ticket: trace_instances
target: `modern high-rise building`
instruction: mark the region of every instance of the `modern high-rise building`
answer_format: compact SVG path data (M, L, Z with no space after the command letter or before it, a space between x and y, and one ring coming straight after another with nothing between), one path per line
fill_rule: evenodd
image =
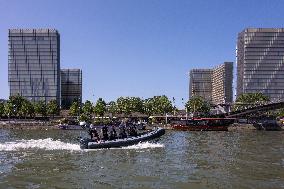
M190 71L189 97L190 98L194 96L200 96L207 100L208 101L213 104L228 104L232 103L233 97L232 91L233 73L233 63L231 62L225 62L225 63L218 66L212 69L194 69Z
M254 93L259 92L264 94L268 96L273 101L284 100L284 28L250 28L244 30L238 35L237 48L237 96L238 96L244 93Z
M211 69L192 69L190 72L189 94L189 98L191 98L193 96L200 96L207 100L208 101L212 102L212 78L213 70Z
M71 104L75 101L78 101L80 104L82 101L82 70L78 69L61 69L61 104L62 108L70 108Z
M42 100L46 102L55 99L60 105L60 36L57 30L53 29L9 29L9 37L8 68L9 72L8 73L10 92L10 96L18 94L32 101L37 101Z
M229 104L233 102L233 85L232 87L233 79L233 62L224 62L224 64L222 64L214 68L213 67L212 82L212 103L215 104Z

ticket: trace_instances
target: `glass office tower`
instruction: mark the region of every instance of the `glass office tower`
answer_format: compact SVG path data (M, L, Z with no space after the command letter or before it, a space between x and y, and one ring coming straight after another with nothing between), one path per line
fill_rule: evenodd
M216 105L221 104L228 104L232 103L233 99L233 93L232 89L233 79L233 62L225 62L212 69L192 69L190 72L189 96L189 98L196 96L201 96L209 102Z
M275 101L284 100L284 28L250 28L244 30L238 35L237 48L237 96L238 96L244 93L254 93L259 92L269 96L271 101Z
M190 98L194 96L198 96L202 97L208 101L211 102L212 100L212 78L213 70L211 69L192 69L190 72L189 94L189 98Z
M10 91L10 95L16 95L18 94L32 101L37 101L42 100L47 102L53 99L57 100L58 104L60 104L60 36L57 30L53 29L9 29L9 39L8 68L9 72L8 75Z
M82 70L78 69L61 69L61 96L62 100L61 104L62 108L67 109L69 109L71 105L74 101L78 101L80 104L82 100Z

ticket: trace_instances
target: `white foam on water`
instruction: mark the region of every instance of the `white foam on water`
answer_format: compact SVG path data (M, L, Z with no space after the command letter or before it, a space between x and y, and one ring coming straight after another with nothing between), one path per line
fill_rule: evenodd
M110 148L107 150L127 150L132 149L136 150L145 149L160 148L164 148L164 144L155 143L145 142L141 142L135 145L128 146L119 148ZM97 151L106 150L106 148L101 148L103 149L84 149L84 151Z
M27 140L19 140L12 142L10 142L0 143L0 151L18 151L28 149L35 149L54 150L67 150L76 151L81 150L79 145L77 144L66 143L59 140L54 140L50 138L45 138L47 139L43 139L33 140L35 139Z
M124 147L121 148L124 149L140 149L155 148L163 148L164 146L164 144L154 143L146 142L142 142L140 143L139 143L135 145Z

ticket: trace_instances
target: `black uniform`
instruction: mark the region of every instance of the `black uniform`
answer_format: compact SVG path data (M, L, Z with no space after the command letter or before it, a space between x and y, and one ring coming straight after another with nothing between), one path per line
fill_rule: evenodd
M106 125L102 128L103 140L108 140L109 138L108 133L108 129Z

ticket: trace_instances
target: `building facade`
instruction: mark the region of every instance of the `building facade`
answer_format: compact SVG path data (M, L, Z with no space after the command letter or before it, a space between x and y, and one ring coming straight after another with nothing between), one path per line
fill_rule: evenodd
M228 104L232 103L233 99L232 85L233 81L233 62L226 62L212 69L194 69L190 71L189 97L190 98L194 96L200 96L206 100L213 104Z
M237 47L237 96L238 96L244 93L254 93L259 92L270 97L270 100L273 101L284 100L284 28L251 28L243 30L238 36Z
M208 101L212 102L212 78L213 70L211 69L192 69L190 72L189 94L189 98L190 98L194 96L200 96L207 100Z
M75 101L78 101L80 104L82 100L82 70L78 69L61 69L61 104L62 108L66 109L70 108L71 104Z
M215 104L229 104L233 102L233 84L232 86L233 80L233 62L225 62L225 63L218 66L213 69L212 80L212 103Z
M18 94L32 101L44 100L46 103L51 100L57 100L58 104L60 103L60 36L57 30L53 29L9 29L9 39L8 43L9 47L8 58L8 77L10 92L10 96Z

